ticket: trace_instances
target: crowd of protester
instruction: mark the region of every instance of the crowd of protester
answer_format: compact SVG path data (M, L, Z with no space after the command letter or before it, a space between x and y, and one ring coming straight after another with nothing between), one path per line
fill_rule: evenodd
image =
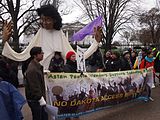
M103 55L99 48L97 51L86 60L86 66L87 72L105 72L120 71L136 69L142 68L140 64L144 62L145 59L147 63L145 67L148 67L149 62L152 62L152 65L150 66L154 66L155 70L155 72L160 72L159 64L159 60L160 56L158 51L157 50L152 50L152 48L142 48L142 49L138 51L129 49L128 50L124 50L121 54L118 50L110 50L106 51ZM68 59L67 62L63 59L60 52L54 52L56 53L54 57L52 58L50 62L49 69L52 72L64 72L65 64L67 63L68 65ZM136 64L138 58L141 58L141 63L140 61L138 66L138 64ZM68 55L69 55L73 52L69 51ZM66 57L68 57L67 55ZM151 59L148 59L149 58ZM144 66L143 67L144 69Z
M120 71L138 69L142 69L151 67L155 68L153 70L154 75L153 76L154 83L156 83L155 79L158 78L160 85L160 52L155 48L142 48L142 49L138 51L130 49L124 50L120 53L119 51L113 50L109 50L105 52L104 51L104 55L99 48L89 59L86 60L86 64L87 72L107 72ZM66 61L62 58L61 53L56 51L54 56L53 57L50 62L49 68L48 69L52 72L67 72L74 73L78 72L77 70L77 66L76 55L73 51L69 51L66 55ZM18 88L19 84L18 79L18 62L13 61L3 56L0 56L0 81L3 81L8 82L14 86L16 88ZM25 73L27 69L27 67L30 61L30 58L29 60L22 62L23 74L25 77ZM154 100L151 96L151 87L147 85L146 84L146 89L148 93L147 95L149 99L149 100L153 101ZM70 120L70 118L66 118L66 120ZM100 92L101 95L104 92ZM78 116L77 119L79 119ZM98 92L98 87L97 90Z
M26 97L32 112L33 119L38 118L35 120L40 120L38 117L41 117L41 119L46 120L47 118L41 116L41 109L45 100L45 95L40 94L41 92L45 92L44 78L43 67L44 67L52 72L68 72L73 73L80 72L77 69L76 53L73 52L69 43L64 37L62 30L61 32L62 23L62 19L56 8L50 5L45 5L37 9L38 16L40 16L40 21L41 27L37 33L35 39L31 41L29 45L23 53L24 54L19 54L12 51L12 50L7 42L12 34L12 22L7 23L7 20L4 24L3 30L2 37L4 44L3 55L11 59L8 59L2 56L0 57L0 83L4 83L1 81L5 81L15 86L16 88L19 87L18 76L18 62L15 61L20 61L27 60L22 63L22 72L24 76L26 90L28 93ZM155 77L158 77L160 82L160 75L155 74L160 72L160 55L157 49L155 48L148 49L144 48L139 51L132 50L131 48L124 50L121 54L117 51L110 50L105 52L104 57L99 47L97 50L99 43L102 39L102 30L99 25L94 31L95 36L95 40L94 42L84 55L85 60L87 57L86 63L86 68L87 72L105 72L120 71L146 68L150 67L154 67L154 83L155 81ZM148 97L153 101L151 98L151 88L148 88L149 94L148 92ZM36 46L40 44L42 48L35 48L32 46ZM39 61L44 62L41 67ZM35 94L34 90L39 92L38 94L34 95ZM92 91L90 91L90 97L92 97ZM61 57L66 55L65 60ZM31 56L32 59L25 60ZM115 90L116 92L116 83L114 85ZM29 50L31 54L29 56L28 52ZM119 86L122 86L122 83L119 83ZM101 95L105 92L100 92ZM72 118L65 118L69 120ZM53 59L51 58L54 53ZM43 91L40 91L42 87ZM96 53L94 51L97 49ZM44 54L44 59L42 58ZM80 117L75 117L78 119ZM30 47L32 50L30 51ZM100 90L99 88L96 90ZM67 53L65 52L70 51Z
M126 49L121 52L114 50L109 50L105 52L104 51L104 55L99 48L89 59L86 60L86 68L87 72L106 72L121 71L137 69L142 69L151 67L155 68L153 70L153 77L154 83L156 83L155 79L158 78L160 85L160 74L159 76L160 70L160 52L155 48L143 48L139 50L134 50L130 48L128 49L126 51ZM70 51L66 56L67 61L66 62L66 64L63 64L60 61L63 61L63 63L65 63L61 56L61 55L57 58L54 56L51 61L49 68L51 71L52 72L71 72L75 73L77 68L77 64L75 59L75 55L74 52ZM151 96L151 88L150 86L146 86L148 93L147 97L148 95L149 100L153 101L153 99ZM56 71L51 70L50 68L53 68L53 70L56 65ZM74 59L75 60L71 60L68 58L72 58L72 54ZM59 63L54 61L58 61L59 58Z
M152 67L154 68L153 73L154 73L153 77L154 83L156 82L155 79L157 77L159 81L159 85L160 83L160 52L155 48L141 48L143 49L137 51L135 50L130 49L126 49L121 52L120 52L116 50L109 50L103 53L103 55L101 51L99 47L96 52L92 55L91 55L89 59L86 60L86 68L87 72L105 72L122 71L127 70L140 69ZM73 51L69 51L66 55L66 59L65 61L62 57L61 52L56 51L54 56L53 57L50 62L49 67L50 72L58 72L56 73L63 72L67 72L74 73L78 72L77 70L77 66L76 55ZM18 62L12 61L3 56L0 56L0 79L1 81L5 81L11 83L16 89L19 85L18 78ZM29 58L28 60L21 63L22 65L22 69L24 77L25 78L27 67L30 62ZM149 100L153 101L154 100L151 96L151 88L150 86L146 86L147 92L148 92L147 97L148 95ZM65 118L69 120L72 118ZM78 116L77 119L79 119Z
M106 72L121 71L137 69L142 69L151 67L155 68L153 70L153 77L154 83L156 83L155 78L156 80L156 76L159 80L159 85L160 83L160 74L159 76L160 68L160 56L159 51L155 48L143 48L140 50L139 51L133 50L130 48L126 50L125 48L121 54L119 51L111 50L106 51L103 55L100 49L97 49L97 50L90 58L86 60L86 66L87 72ZM66 59L67 59L66 64L62 65L61 62L59 62L60 64L58 65L58 62L54 65L54 61L52 59L50 65L53 65L48 68L53 68L54 66L60 66L59 67L59 68L56 67L57 71L50 71L53 72L60 72L58 71L65 72L77 72L76 70L77 66L75 58L75 54L71 51L67 53ZM152 88L146 84L147 96L150 101L154 101L154 100L151 96L151 90ZM73 61L67 58L71 58L72 58L72 54L74 59ZM58 57L57 61L59 59L62 59L62 57L60 58ZM64 61L65 60L61 60L59 61ZM52 58L56 59L55 57Z
M130 48L126 50L126 49L121 52L117 50L109 50L103 53L101 52L100 48L86 60L86 68L87 72L105 72L120 71L138 69L146 68L150 67L154 67L154 83L156 77L158 78L160 83L160 74L159 76L160 70L160 52L155 48L143 48L137 51L135 50L130 49ZM74 60L70 60L71 56L75 55L73 51L69 51L66 56L66 60L65 61L62 57L61 52L56 51L54 56L53 57L50 62L49 67L50 72L76 72L77 66L77 62ZM1 56L0 59L0 71L1 77L7 81L12 84L17 88L19 86L18 77L18 62L12 61L11 60L6 58L6 57ZM22 71L24 76L25 76L25 72L30 61L30 58L29 60L22 62Z

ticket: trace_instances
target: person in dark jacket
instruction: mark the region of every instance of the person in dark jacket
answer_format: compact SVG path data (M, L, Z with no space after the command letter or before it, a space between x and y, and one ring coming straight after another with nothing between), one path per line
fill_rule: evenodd
M104 62L107 60L111 59L111 54L112 54L111 50L108 50L108 51L104 53Z
M127 70L131 70L133 66L130 59L130 55L129 51L124 51L123 54L121 61L121 69L122 71Z
M117 51L113 51L115 52L112 52L111 58L107 61L109 62L105 62L105 71L104 69L105 72L118 71L121 69L121 62L119 53Z
M9 74L9 70L7 66L7 62L2 59L0 59L0 73L1 77L3 80L11 83L10 77Z
M134 65L135 62L138 55L136 51L132 51L131 54L130 58L131 60L132 65Z
M61 55L61 52L56 51L55 54L51 60L49 66L49 70L52 72L63 72L64 64L64 60Z
M144 59L147 55L147 51L149 50L145 47L143 48L142 48L141 52L142 50L142 59Z
M18 72L18 68L19 62L11 60L12 59L7 59L8 67L10 71L10 78L12 79L12 83L17 89L19 85Z
M76 56L75 52L71 51L69 51L66 55L66 63L64 67L64 72L72 73L76 73L77 71L77 67Z
M77 71L77 67L76 56L75 52L71 51L69 51L66 55L66 63L64 67L64 72L69 73L76 73ZM72 111L76 112L77 108L76 106L75 108L71 108L70 111ZM71 118L65 118L65 120L71 120ZM79 117L75 117L74 119L79 120Z
M103 65L103 61L101 52L99 48L87 59L89 60L86 60L87 66L87 71L90 72L99 72L103 70L104 66Z
M18 78L14 72L9 66L5 59L3 58L1 59L0 60L0 72L1 76L3 79L3 81L6 81L10 83L16 87L17 89L18 85L17 81L18 82L17 80Z
M159 86L160 84L160 52L158 52L154 61L154 63L155 75L159 80ZM157 74L158 74L158 75L157 76Z
M44 109L45 104L46 106L45 98L46 100L45 85L44 79L43 66L39 63L42 59L43 61L43 54L44 54L41 48L42 47L33 47L30 52L31 58L32 59L28 66L26 73L26 82L25 87L26 97L29 107L31 108L33 120L48 120L48 118L47 114Z

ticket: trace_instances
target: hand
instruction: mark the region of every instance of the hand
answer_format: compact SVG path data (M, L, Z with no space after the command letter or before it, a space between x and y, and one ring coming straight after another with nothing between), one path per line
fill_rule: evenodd
M97 27L94 28L95 38L98 43L101 42L102 38L102 27L97 26L99 27L95 28Z
M4 43L9 40L12 34L12 24L11 20L8 24L7 21L5 21L3 27L2 35L2 39Z
M40 100L39 99L40 106L45 106L46 104L46 102L43 96L42 96Z

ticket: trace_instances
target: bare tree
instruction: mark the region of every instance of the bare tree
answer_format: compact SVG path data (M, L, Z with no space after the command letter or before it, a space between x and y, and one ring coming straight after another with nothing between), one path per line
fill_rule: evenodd
M139 41L144 45L149 45L150 43L154 44L151 42L151 34L149 29L141 28L143 29L139 30L139 32L137 34L139 38Z
M160 8L160 0L156 0L156 6L159 10Z
M130 41L136 41L139 42L137 41L141 42L144 46L146 45L150 45L152 43L150 39L151 39L151 35L149 29L145 28L143 28L139 30L135 30L135 31L131 33Z
M28 12L36 10L34 8L34 2L32 2L32 5L28 6L27 7L27 3L23 2L22 4L22 0L15 0L17 1L11 0L2 0L0 3L0 8L2 11L0 13L1 19L0 17L1 21L8 20L12 20L13 24L13 36L12 34L13 39L13 43L12 43L15 50L18 51L19 51L19 39L22 34L22 33L26 30L22 28L25 26L26 26L26 29L31 23L27 20L29 19L23 19L23 18ZM23 23L20 22L23 20ZM23 10L24 9L26 10Z
M132 8L133 8L131 4L133 4L133 0L80 0L83 6L84 7L80 7L83 9L90 19L91 20L92 20L97 16L98 16L102 15L104 18L104 28L105 26L104 35L104 39L103 43L105 47L105 49L111 49L111 45L113 38L118 31L122 29L122 25L128 23L132 16L133 16L133 12Z
M63 0L41 0L40 5L52 4L54 7L58 9L59 7L63 2Z
M60 11L61 15L66 15L70 13L71 11L70 7L69 6L65 6L68 1L66 0L41 0L40 3L40 5L44 5L49 4L53 5L56 9ZM62 7L62 8L61 9L61 7Z
M131 38L131 32L127 31L124 31L122 35L121 34L121 38L125 40L126 41L128 46L129 46Z
M139 23L143 26L141 27L146 28L142 30L146 32L145 33L147 32L150 36L150 43L155 43L153 44L158 43L159 43L160 33L160 13L159 9L155 8L152 8L152 9L139 15Z

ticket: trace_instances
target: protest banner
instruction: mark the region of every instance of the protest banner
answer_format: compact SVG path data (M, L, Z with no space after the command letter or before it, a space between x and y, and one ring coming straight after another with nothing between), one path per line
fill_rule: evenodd
M110 72L89 73L85 73L81 76L80 73L50 73L46 76L48 91L49 89L49 95L51 99L51 103L53 106L57 106L59 109L58 116L59 118L66 117L70 117L79 116L87 113L94 112L98 110L110 107L114 105L118 104L135 99L142 95L146 79L150 84L151 84L153 80L151 76L152 76L152 70L132 70L128 71Z

